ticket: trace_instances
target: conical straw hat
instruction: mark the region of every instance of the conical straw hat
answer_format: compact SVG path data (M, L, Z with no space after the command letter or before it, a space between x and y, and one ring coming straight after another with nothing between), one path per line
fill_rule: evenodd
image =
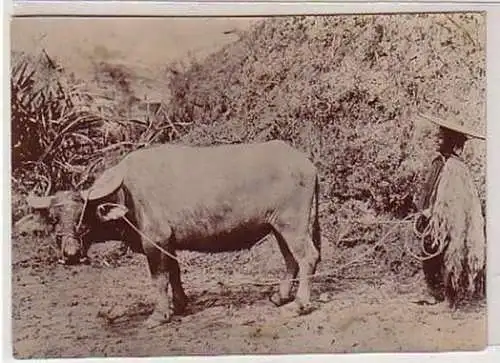
M462 134L469 138L475 138L484 140L487 138L483 135L479 134L473 130L472 130L465 126L458 123L459 122L448 120L444 120L439 118L426 115L420 113L419 116L426 120L431 122L441 127L449 129Z

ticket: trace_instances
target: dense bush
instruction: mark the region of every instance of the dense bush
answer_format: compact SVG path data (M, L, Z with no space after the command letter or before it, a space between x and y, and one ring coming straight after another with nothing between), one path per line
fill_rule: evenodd
M172 101L169 107L170 117L179 122L193 121L196 126L184 140L197 144L264 140L280 138L311 154L320 169L325 200L334 211L343 203L354 200L367 204L376 211L400 215L407 212L421 177L420 172L432 156L432 135L430 125L415 123L417 111L428 112L445 117L458 117L476 129L485 130L485 86L484 17L480 15L449 14L431 15L414 15L303 17L271 18L259 24L237 41L200 63L174 67L171 74ZM484 184L484 145L473 142L467 152L467 160L471 165L483 199L485 195Z

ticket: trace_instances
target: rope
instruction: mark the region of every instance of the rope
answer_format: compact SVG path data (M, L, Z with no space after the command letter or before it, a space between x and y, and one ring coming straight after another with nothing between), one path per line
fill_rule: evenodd
M425 256L418 256L414 254L407 248L409 254L416 259L422 262L432 259L436 257L442 253L446 247L444 241L438 241L438 249L433 253L427 253L425 246L425 240L432 232L432 224L430 220L423 232L421 233L417 230L416 225L418 218L416 218L413 225L414 233L420 237L421 247L422 252ZM436 200L437 192L437 187L440 183L442 178L442 173L440 172L438 176L433 185L432 192L430 196L430 202L432 206ZM444 157L440 154L441 157L444 161Z
M367 256L373 253L377 248L385 243L387 238L393 233L397 226L396 225L386 232L380 240L369 249L365 252L354 259L348 262L333 269L329 269L328 272L323 273L319 273L306 275L307 278L330 277L337 275L340 271L360 261ZM281 279L266 279L262 281L258 282L254 281L240 281L237 283L220 283L221 285L229 287L238 287L242 285L269 286L273 286L278 285L285 281L294 282L300 281L300 276L299 278ZM397 224L404 223L405 220L410 218L412 216L408 216Z
M438 242L438 249L433 253L427 253L425 246L425 239L431 234L432 228L431 223L428 223L426 227L423 232L418 231L416 225L418 221L418 216L414 221L413 226L413 230L415 234L420 239L421 245L421 249L424 256L419 256L415 254L408 248L407 244L405 244L406 249L409 254L418 261L423 262L434 258L440 255L446 247L442 240Z
M420 213L415 213L409 215L403 219L399 221L382 221L378 220L374 221L364 221L360 219L348 219L344 221L350 222L354 222L362 224L393 224L398 225L408 223L410 219L414 218L413 225L413 230L415 234L420 239L421 245L421 249L424 256L420 256L411 251L406 242L405 244L405 248L408 254L415 259L421 262L423 262L434 258L441 254L444 251L445 245L442 241L439 241L439 247L437 251L433 253L427 253L425 246L425 238L430 235L431 231L431 226L432 225L428 224L423 232L419 232L416 226Z
M84 213L87 207L88 203L88 198L90 194L90 188L88 192L88 193L84 198L84 204L80 215L79 222L78 222L76 230L79 231L83 222Z
M365 252L354 259L333 269L329 269L328 272L305 275L307 278L330 277L337 275L342 270L361 261L362 259L371 254L379 247L385 243L387 239L395 230L400 224L408 223L410 219L415 218L419 213L409 215L400 221L364 222L358 220L358 222L366 224L393 224L392 228L387 231L378 242ZM273 286L281 284L284 281L295 282L300 281L300 277L295 278L283 279L266 279L262 281L240 281L237 283L225 283L219 282L220 285L229 287L231 286L236 287L244 285L267 286ZM148 236L138 228L124 215L120 216L130 227L149 242L160 251L177 262L182 263L178 258L157 244ZM423 252L427 256L418 256L411 251L405 243L406 249L410 256L420 261L424 261L435 257L441 253L443 249L442 245L434 254L428 254L425 250L423 243L422 248ZM423 234L415 230L416 234L421 236L422 244L430 229L429 224ZM103 203L102 206L106 205L118 207L124 209L123 205L112 203ZM189 266L190 264L184 261ZM415 229L415 221L414 226Z
M174 255L163 248L156 243L148 236L138 228L127 218L125 214L126 214L127 208L120 204L113 203L107 202L108 203L103 203L99 205L99 207L108 206L118 207L120 209L125 212L124 214L119 217L122 219L135 231L149 242L155 247L159 250L166 255L179 263L181 263L181 261L175 256Z
M154 246L163 253L169 257L173 259L179 263L181 263L181 261L175 256L167 251L157 244L150 238L136 227L133 224L127 217L123 216L121 218L128 224L138 233L143 237L146 239Z
M330 277L335 275L342 270L360 261L367 256L373 253L377 248L385 243L387 238L392 234L399 224L404 223L404 221L412 217L411 215L410 215L398 223L394 223L395 225L387 232L383 236L380 240L364 253L350 261L333 269L329 269L329 271L324 273L319 273L306 275L307 278ZM281 284L284 281L295 282L300 281L300 278L292 278L288 279L266 279L262 281L240 281L237 283L220 283L220 285L237 287L243 285L268 286L273 286ZM180 261L156 244L147 236L132 224L125 216L121 217L135 230L151 242L156 247L161 251L177 261Z

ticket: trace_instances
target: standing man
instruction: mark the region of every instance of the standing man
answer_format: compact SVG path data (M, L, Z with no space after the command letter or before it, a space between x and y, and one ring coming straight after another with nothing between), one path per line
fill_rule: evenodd
M484 295L484 290L486 246L483 214L479 197L469 170L461 157L466 141L472 138L483 139L486 138L456 123L422 115L421 117L439 126L438 156L433 160L427 179L415 204L420 212L415 224L415 233L422 243L423 269L426 283L433 303L448 300L450 306L455 306L472 298Z

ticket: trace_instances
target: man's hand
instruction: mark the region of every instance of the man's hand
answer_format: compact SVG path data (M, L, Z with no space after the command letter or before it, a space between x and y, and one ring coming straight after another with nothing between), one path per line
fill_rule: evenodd
M431 214L431 212L429 208L428 209L422 210L416 217L414 224L414 229L417 235L418 235L422 234L425 230L428 224Z
M426 218L429 219L431 215L431 211L430 208L428 208L422 211L421 210L421 214Z

